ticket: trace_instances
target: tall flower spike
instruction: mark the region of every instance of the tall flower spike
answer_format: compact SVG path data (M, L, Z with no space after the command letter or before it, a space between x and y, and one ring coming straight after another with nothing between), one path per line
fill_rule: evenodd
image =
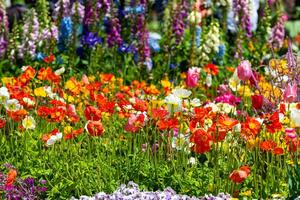
M118 18L113 18L110 22L108 29L108 34L107 39L108 45L109 47L113 47L115 45L120 45L122 43L122 39L120 34L121 28L121 24L120 26Z
M5 5L2 3L0 3L0 57L2 57L6 51L7 49L8 43L7 39L8 27L8 22L6 14Z
M287 16L286 15L282 15L279 19L278 21L272 29L272 31L271 35L269 39L269 44L275 49L280 49L282 47L285 36L285 34L284 25L287 20Z
M22 30L23 30L23 39L21 44L19 45L18 50L18 56L21 58L28 55L28 56L35 57L36 47L37 43L39 40L39 22L37 16L37 15L34 9L33 9L29 12Z

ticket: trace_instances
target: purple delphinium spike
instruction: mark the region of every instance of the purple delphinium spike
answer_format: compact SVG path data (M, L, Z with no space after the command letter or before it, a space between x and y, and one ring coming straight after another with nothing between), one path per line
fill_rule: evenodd
M243 29L245 30L247 37L252 37L252 28L250 12L249 1L247 0L233 0L233 7L234 15L239 17L239 22L240 22Z
M98 0L97 4L97 8L98 10L102 10L105 14L110 12L110 7L111 5L110 0Z
M94 18L95 13L93 7L93 5L92 4L88 2L86 6L85 7L84 21L84 24L89 25L93 23L94 21L95 16Z
M8 44L7 38L8 28L8 22L6 14L5 6L4 5L0 3L0 57L2 57L6 51Z
M120 26L118 18L114 18L112 19L111 19L109 24L108 31L107 42L109 47L113 47L115 45L121 45L122 43L122 39L120 34L121 28L121 24Z
M185 28L185 24L186 24L185 20L188 15L188 4L186 0L182 0L181 4L178 4L175 11L173 18L172 28L175 35L176 40L176 44L178 44L181 42L184 32Z
M286 15L282 15L279 19L275 25L272 29L272 31L271 35L269 39L269 43L273 48L278 49L282 47L284 40L285 36L285 32L284 25L288 18Z

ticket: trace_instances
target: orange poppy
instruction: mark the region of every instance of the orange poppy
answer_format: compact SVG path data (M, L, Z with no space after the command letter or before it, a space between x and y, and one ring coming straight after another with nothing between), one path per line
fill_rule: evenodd
M272 140L267 140L260 143L260 149L267 152L273 151L276 147L277 146L276 142L275 142Z
M256 136L260 130L260 124L255 118L247 117L246 121L242 123L241 124L241 136L246 140L252 139L256 137Z
M203 68L205 72L209 74L214 75L214 76L218 74L219 71L218 66L215 65L211 63L208 64Z
M10 169L7 175L7 177L5 185L8 186L12 186L16 179L17 175L17 171L13 169Z

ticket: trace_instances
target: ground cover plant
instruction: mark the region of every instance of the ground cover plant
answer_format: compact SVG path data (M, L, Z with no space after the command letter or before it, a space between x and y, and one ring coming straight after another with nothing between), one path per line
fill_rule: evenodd
M0 93L0 198L7 199L207 199L232 199L236 198L257 199L295 199L300 196L299 141L298 136L300 129L300 56L298 52L299 37L286 38L284 25L287 20L298 14L289 11L291 5L285 2L277 1L224 0L220 1L148 1L140 0L124 1L96 0L78 1L60 0L50 6L46 0L39 0L21 9L7 8L2 1L0 5L0 58L1 81Z

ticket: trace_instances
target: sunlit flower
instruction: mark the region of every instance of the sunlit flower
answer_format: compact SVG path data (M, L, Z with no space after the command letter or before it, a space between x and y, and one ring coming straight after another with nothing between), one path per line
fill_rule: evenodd
M166 97L165 98L165 103L167 103L169 113L170 112L173 112L171 111L177 112L182 110L182 99L179 97L173 94L171 94Z
M175 137L175 136L173 137L172 142L172 148L176 149L177 150L181 150L185 149L189 147L189 141L187 137L183 134L179 134L179 135Z
M31 116L27 116L23 119L22 124L25 129L35 129L36 125L36 123L33 117Z
M65 67L63 67L59 69L54 72L56 75L60 75L64 73L65 71Z
M5 101L7 101L10 97L10 95L7 88L5 87L1 87L0 90L0 103L5 103Z
M290 118L291 121L295 127L300 127L300 110L296 109L291 109Z
M7 100L5 103L5 108L9 111L16 111L21 109L22 107L17 99L9 99L11 100Z
M195 98L191 100L190 105L194 107L199 107L201 104L200 99L196 98Z
M191 94L192 92L188 90L181 88L177 88L172 90L172 94L173 94L178 97L182 99L184 98L188 98Z

